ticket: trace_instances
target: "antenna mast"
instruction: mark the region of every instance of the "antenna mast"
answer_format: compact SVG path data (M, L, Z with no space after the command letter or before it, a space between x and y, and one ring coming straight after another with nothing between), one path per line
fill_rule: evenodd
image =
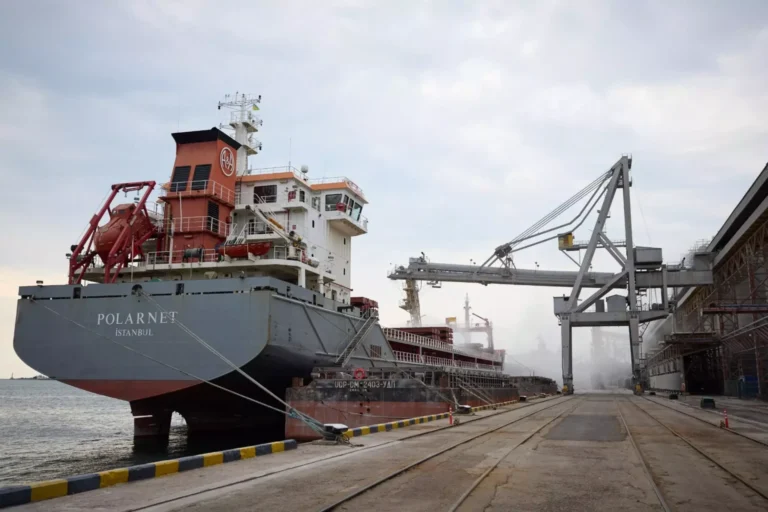
M253 95L236 92L235 95L226 94L223 101L218 102L218 109L226 108L231 110L229 122L220 124L220 129L234 132L233 138L242 145L237 152L237 176L241 176L249 173L248 156L257 154L262 148L262 143L255 138L254 133L258 132L263 122L255 112L260 111L261 95Z

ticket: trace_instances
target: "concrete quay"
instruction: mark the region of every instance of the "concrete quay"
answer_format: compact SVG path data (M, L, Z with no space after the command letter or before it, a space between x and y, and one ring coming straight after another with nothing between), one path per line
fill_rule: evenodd
M719 416L660 397L638 397L627 394L604 393L554 397L480 411L449 428L446 418L350 439L351 446L313 443L299 445L297 449L262 457L257 457L14 507L10 511L109 511L356 510L590 510L644 511L649 510L767 510L768 502L768 426L731 420L730 431L719 427Z

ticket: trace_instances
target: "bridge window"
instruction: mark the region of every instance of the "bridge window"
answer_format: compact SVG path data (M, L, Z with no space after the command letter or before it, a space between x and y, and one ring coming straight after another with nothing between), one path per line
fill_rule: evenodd
M354 204L352 208L352 216L354 220L359 221L360 219L361 214L363 206L360 204L356 202L354 202Z
M258 186L254 187L253 191L254 195L253 203L275 203L277 199L277 185L266 185L264 186Z
M210 177L211 164L205 164L201 165L197 165L195 168L191 185L191 190L204 190L207 188L207 184Z
M299 201L303 203L306 202L306 195L304 190L300 190L299 193Z
M325 200L325 211L337 211L337 205L341 203L342 205L342 199L343 195L339 193L340 194L327 194Z
M187 190L187 183L189 179L191 168L190 166L179 166L174 169L173 175L171 181L170 188L169 192L179 192Z

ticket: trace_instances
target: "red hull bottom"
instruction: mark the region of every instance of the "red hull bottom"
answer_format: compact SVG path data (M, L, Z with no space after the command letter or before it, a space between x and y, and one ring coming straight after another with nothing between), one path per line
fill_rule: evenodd
M174 392L197 384L200 382L187 380L88 380L67 379L60 382L94 393L126 401L133 401Z

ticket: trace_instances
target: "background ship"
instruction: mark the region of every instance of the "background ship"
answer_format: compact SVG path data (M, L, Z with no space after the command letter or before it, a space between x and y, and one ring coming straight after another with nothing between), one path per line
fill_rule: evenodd
M286 426L282 396L297 402L296 409L315 416L325 397L306 393L322 368L334 368L341 380L364 380L347 368L366 370L366 382L396 376L399 389L413 388L414 378L440 394L400 393L412 405L405 409L380 395L377 412L392 417L446 408L445 393L469 402L488 399L505 401L518 394L514 381L501 373L505 354L490 347L453 345L452 340L431 337L426 333L380 327L376 301L351 295L351 249L353 237L368 233L368 220L361 214L366 201L362 189L345 177L310 180L307 167L299 171L290 167L259 169L248 167L248 158L262 148L254 136L263 123L256 114L261 97L237 94L218 104L231 112L228 124L206 130L175 133L176 157L170 181L162 186L158 205L150 203L155 181L114 184L110 196L90 221L83 237L69 252L69 284L20 287L13 347L22 360L38 371L78 388L131 402L136 437L167 437L172 412L183 415L191 433L254 427L280 436ZM120 192L137 194L132 203L113 205ZM427 383L415 370L438 371L440 376ZM352 402L342 400L332 407L344 411ZM554 381L541 384L554 391Z

